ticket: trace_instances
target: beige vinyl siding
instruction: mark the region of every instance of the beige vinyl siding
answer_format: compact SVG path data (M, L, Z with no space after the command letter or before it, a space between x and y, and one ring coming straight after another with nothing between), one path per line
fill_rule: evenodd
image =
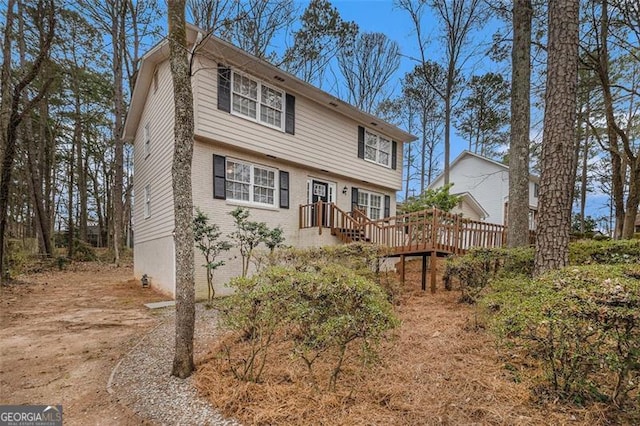
M133 214L134 218L134 276L139 279L144 273L151 277L152 285L169 294L174 294L174 269L173 238L174 220L171 169L173 154L173 103L172 82L168 61L158 65L158 91L150 90L136 133L134 144L134 190L135 198ZM144 127L149 124L150 141L149 154L145 156L144 139ZM145 219L145 189L148 185L150 194L150 216Z
M173 201L171 177L171 168L173 153L173 104L172 83L168 62L163 62L158 69L158 89L155 93L151 90L143 111L134 142L134 192L136 199L134 208L135 244L159 238L171 234L174 227L173 210ZM151 197L150 206L151 216L145 219L144 210L144 188L149 185ZM149 155L145 157L144 152L144 127L149 124L150 140Z
M289 172L289 209L249 206L251 213L250 220L266 222L270 229L280 225L284 231L286 245L297 247L319 246L340 244L339 240L331 234L330 229L324 228L320 236L317 228L299 230L299 206L307 203L307 181L317 179L336 184L336 204L345 211L351 211L351 188L355 187L391 196L391 215L395 214L395 192L391 190L364 184L352 179L346 179L331 173L312 171L293 164L270 158L265 155L240 151L229 146L207 141L197 138L194 148L193 173L193 192L194 206L198 207L208 215L212 222L218 224L225 238L234 230L233 219L228 213L237 207L248 205L230 200L213 199L213 154L221 155L230 158ZM241 263L238 249L233 249L219 257L227 263L214 272L214 281L217 295L229 294L229 289L224 286L230 279L241 274ZM202 266L205 261L196 249L196 293L199 298L205 298L207 293L205 270ZM347 194L343 194L342 189L347 186ZM262 244L260 250L267 250Z
M478 221L482 219L476 211L469 203L466 198L463 198L460 203L453 208L451 212L455 214L459 214L461 213L463 217L474 220L478 220Z
M327 106L321 105L295 93L296 98L295 115L295 136L217 109L217 63L202 59L202 69L197 72L194 79L194 86L196 113L196 134L214 141L219 141L239 148L270 155L317 170L326 170L337 175L348 177L382 187L397 190L401 189L402 144L398 142L396 170L358 158L358 125L364 125L368 123L358 123ZM278 88L271 80L265 82ZM376 133L375 126L369 129Z

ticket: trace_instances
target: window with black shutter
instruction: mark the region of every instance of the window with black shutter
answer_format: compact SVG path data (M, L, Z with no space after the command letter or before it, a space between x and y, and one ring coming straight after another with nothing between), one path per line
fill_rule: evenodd
M279 202L280 208L289 209L289 172L283 171L279 171L279 182L280 186L279 191Z
M219 199L226 199L226 157L213 154L213 194L214 198Z

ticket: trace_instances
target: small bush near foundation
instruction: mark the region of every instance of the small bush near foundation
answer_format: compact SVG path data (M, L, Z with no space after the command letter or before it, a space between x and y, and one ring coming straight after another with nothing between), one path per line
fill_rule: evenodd
M357 242L355 243L331 246L307 248L303 249L289 248L280 249L273 252L263 253L257 258L258 270L278 265L290 267L297 270L321 269L330 265L339 264L351 270L357 274L378 284L386 293L389 301L395 302L400 293L401 287L396 274L383 272L380 268L381 262L387 253L387 249L373 244Z
M568 268L550 273L536 279L519 277L497 280L492 283L490 292L481 303L488 314L491 327L509 351L516 352L528 360L529 367L538 363L543 367L542 388L562 398L580 402L597 401L638 410L640 374L640 269L636 266L614 265L593 265Z
M334 388L342 370L343 362L349 348L355 347L364 360L375 359L377 344L384 333L398 324L385 294L377 284L342 265L309 265L303 268L299 263L297 268L290 267L271 267L249 278L237 278L229 284L236 292L221 302L221 322L227 328L236 332L237 339L232 343L223 345L222 351L231 371L238 380L260 382L262 372L269 359L269 351L276 339L291 342L291 356L303 361L313 384L318 379L314 367L319 359L332 361L330 377L324 379L330 389ZM237 356L237 345L243 345L243 356Z

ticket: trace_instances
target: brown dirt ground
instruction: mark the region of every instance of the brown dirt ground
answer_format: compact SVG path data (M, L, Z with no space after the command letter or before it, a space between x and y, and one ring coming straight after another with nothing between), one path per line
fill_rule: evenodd
M1 286L0 307L0 404L62 404L64 423L71 425L123 425L144 424L144 421L112 399L105 388L112 370L121 357L158 321L142 304L167 299L153 290L142 289L139 282L132 279L131 266L117 268L113 266L94 263L69 265L66 271L45 272L21 277L16 281Z
M458 303L460 292L439 289L435 295L420 291L419 262L412 262L407 268L407 285L397 312L403 324L381 348L381 365L360 375L355 360L348 364L335 392L317 392L310 384L301 362L291 358L287 344L275 344L273 357L265 369L263 383L241 383L230 375L226 362L217 354L215 345L208 358L203 360L196 375L198 388L226 415L236 417L245 424L284 425L504 425L600 425L608 423L600 407L592 407L588 410L551 401L545 402L535 401L530 389L534 384L525 382L526 375L512 367L518 360L502 359L489 333L476 326L473 307Z

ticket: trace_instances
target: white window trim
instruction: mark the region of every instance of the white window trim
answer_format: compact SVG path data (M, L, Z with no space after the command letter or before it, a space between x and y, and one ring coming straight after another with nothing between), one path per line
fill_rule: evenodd
M150 124L151 123L147 122L144 127L143 134L143 144L144 158L146 159L150 154L150 145L151 141L150 132Z
M144 212L144 218L146 219L151 217L151 205L150 190L150 186L149 184L145 186L144 191L144 202L143 206Z
M385 218L384 211L385 207L384 205L385 199L383 194L371 191L366 190L358 189L358 206L365 209L365 214L373 220L377 220ZM380 197L380 204L379 208L380 214L378 218L372 218L371 213L371 195L375 196ZM360 194L368 194L368 204L365 206L360 205Z
M231 73L231 88L230 111L232 115L251 121L255 122L261 125L284 132L285 132L286 112L286 95L284 91L272 85L263 83L260 79L254 77L238 70L232 68ZM233 105L233 97L236 92L234 92L234 86L235 74L238 74L257 83L256 117L254 118L243 114L234 110ZM282 107L281 112L281 123L280 127L271 124L260 120L262 85L281 94L281 103ZM239 94L238 96L246 97L246 96Z
M387 168L391 168L392 164L393 147L393 143L392 139L370 130L365 128L364 141L364 160ZM367 141L367 133L376 137L377 138L378 146L376 149L376 160L369 159L366 157ZM389 142L390 149L388 155L388 164L379 161L379 158L381 150L379 148L380 138L384 139Z
M229 160L234 163L242 164L250 167L249 197L249 201L230 198L226 195L226 201L230 204L234 204L250 206L272 208L277 209L279 206L279 173L278 169L260 164L258 164L247 161L227 157L225 161L225 183L228 179L226 177L226 172ZM254 196L254 170L256 167L260 169L266 170L274 172L274 191L273 204L257 202L253 200ZM226 182L225 184L225 196L226 194Z

